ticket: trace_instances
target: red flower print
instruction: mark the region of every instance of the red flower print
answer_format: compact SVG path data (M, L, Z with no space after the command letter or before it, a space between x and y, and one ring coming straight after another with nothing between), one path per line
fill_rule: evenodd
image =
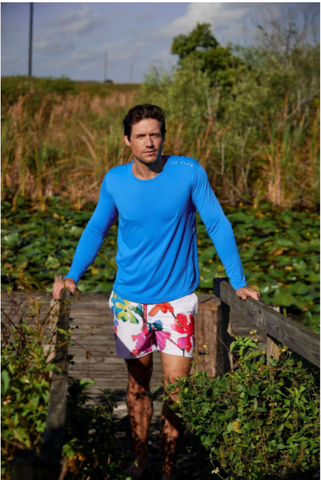
M179 338L177 342L179 347L183 350L190 351L193 345L192 344L194 329L194 319L192 315L187 316L183 314L177 314L177 317L175 319L175 324L171 325L171 328L181 334L186 333L186 337Z
M174 313L174 310L170 303L166 302L164 303L160 303L155 305L149 313L150 317L156 315L160 309L162 313L167 313L168 311L172 313Z

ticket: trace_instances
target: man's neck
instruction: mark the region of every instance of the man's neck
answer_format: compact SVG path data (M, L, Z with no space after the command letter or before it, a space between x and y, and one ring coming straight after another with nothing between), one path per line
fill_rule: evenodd
M156 161L151 164L146 164L135 157L134 158L134 163L132 169L134 176L138 178L143 180L147 180L151 179L155 177L160 173L161 173L164 167L166 162L166 158L164 155L160 155L160 156Z

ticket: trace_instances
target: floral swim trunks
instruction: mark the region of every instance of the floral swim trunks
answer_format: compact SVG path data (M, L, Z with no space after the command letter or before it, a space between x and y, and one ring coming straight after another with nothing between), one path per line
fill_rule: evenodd
M156 350L173 355L189 357L193 357L195 339L194 332L194 318L197 311L198 299L194 293L170 302L155 304L144 304L132 302L124 299L112 292L109 302L109 306L114 315L114 327L117 355L122 358L127 359L131 359L140 358Z

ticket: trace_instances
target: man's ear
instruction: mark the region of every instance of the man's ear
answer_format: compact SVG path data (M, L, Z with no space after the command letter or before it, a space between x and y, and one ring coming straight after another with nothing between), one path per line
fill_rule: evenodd
M128 140L128 136L124 136L124 139L127 146L131 147L131 143L129 139Z

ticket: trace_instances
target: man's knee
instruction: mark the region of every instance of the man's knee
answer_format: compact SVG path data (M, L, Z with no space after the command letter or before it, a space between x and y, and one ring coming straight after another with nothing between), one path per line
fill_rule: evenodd
M153 370L153 366L151 358L147 358L143 357L142 359L126 360L128 370L129 378L129 388L137 393L143 388L147 388L149 385Z

